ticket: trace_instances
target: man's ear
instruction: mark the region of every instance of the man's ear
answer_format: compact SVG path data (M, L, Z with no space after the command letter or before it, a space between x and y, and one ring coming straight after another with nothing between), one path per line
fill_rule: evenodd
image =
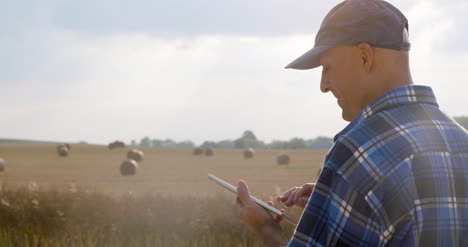
M375 53L374 50L369 44L365 43L362 43L358 45L359 50L362 64L363 67L366 72L371 72L373 68L374 61L374 57Z

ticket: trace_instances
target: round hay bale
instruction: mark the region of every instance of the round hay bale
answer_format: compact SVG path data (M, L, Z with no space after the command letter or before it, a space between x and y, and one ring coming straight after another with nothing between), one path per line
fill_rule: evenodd
M67 147L63 145L59 145L59 147L57 149L58 154L60 157L64 157L68 156L69 153L69 149Z
M116 141L115 143L116 147L121 148L125 148L126 146L125 142L121 141Z
M132 176L136 174L138 167L138 163L134 160L128 159L124 161L123 161L120 167L120 172L122 176Z
M142 162L144 157L144 153L141 151L136 149L132 149L127 152L127 158L133 160L137 162Z
M278 156L276 160L278 165L288 165L290 163L290 159L289 155L286 154L282 154Z
M0 172L4 171L6 167L6 163L4 159L2 158L0 158Z
M244 150L243 155L245 159L250 159L254 157L255 155L255 150L251 148Z
M67 144L58 144L57 147L57 151L58 153L60 149L65 148L69 150L71 150L65 145Z
M122 141L117 141L119 140L115 141L109 144L108 147L108 148L112 150L112 149L119 148L125 148L126 144Z
M215 153L213 149L211 148L206 148L205 151L205 155L208 156L213 156Z
M202 155L203 153L203 149L199 147L195 148L194 147L193 154L196 155Z

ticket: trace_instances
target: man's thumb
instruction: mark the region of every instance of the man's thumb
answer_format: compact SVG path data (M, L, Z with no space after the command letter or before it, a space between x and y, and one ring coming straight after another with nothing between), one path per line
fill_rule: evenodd
M302 208L306 208L304 207L307 205L309 198L304 197L300 197L302 198L299 198L298 202L298 206Z
M248 187L246 183L242 180L241 180L237 182L237 193L238 197L241 201L243 205L247 205L251 203L252 203L248 190Z

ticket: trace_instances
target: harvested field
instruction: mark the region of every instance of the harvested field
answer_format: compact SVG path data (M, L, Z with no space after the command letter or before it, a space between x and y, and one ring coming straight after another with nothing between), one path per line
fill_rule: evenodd
M281 150L256 150L255 159L244 159L237 150L216 150L216 155L211 157L193 155L193 149L174 149L140 148L145 154L145 161L134 176L120 176L120 165L129 148L120 149L109 152L107 146L73 145L73 155L65 159L57 156L55 145L32 146L0 146L0 155L9 161L8 168L0 176L0 243L4 246L174 246L211 246L260 247L261 243L254 234L241 224L232 211L234 196L207 178L207 174L211 173L232 183L242 178L248 182L252 194L266 202L293 186L315 181L318 170L326 151L301 150L287 151L293 160L289 166L276 166L276 158ZM288 238L293 234L294 226L283 221L282 226ZM285 212L298 219L302 211L296 208L288 208Z
M145 153L145 161L135 176L129 177L121 177L119 170L120 164L130 148L119 149L109 152L106 146L88 145L74 145L73 155L65 159L56 156L56 145L38 145L36 146L0 146L0 154L9 164L8 170L0 174L1 183L6 183L12 188L28 184L30 181L34 181L43 189L50 187L67 187L74 184L99 192L116 195L131 191L136 194L145 194L192 195L211 194L222 190L207 178L207 174L211 173L231 183L235 183L238 179L243 179L248 183L251 190L257 195L275 195L288 188L316 180L317 170L321 167L326 150L287 150L292 159L289 166L276 166L276 158L282 150L256 150L255 159L251 160L246 160L239 154L240 150L216 150L216 155L211 157L199 157L193 156L193 149L138 148Z

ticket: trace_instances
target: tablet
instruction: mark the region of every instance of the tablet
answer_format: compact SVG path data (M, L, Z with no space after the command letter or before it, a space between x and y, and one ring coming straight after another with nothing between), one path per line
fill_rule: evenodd
M275 208L260 200L252 196L250 197L258 204L267 210L275 214L280 216L290 223L294 224L295 226L297 223L297 221L288 215ZM212 180L221 186L236 194L237 194L237 188L221 179L211 174L208 174L208 178Z

